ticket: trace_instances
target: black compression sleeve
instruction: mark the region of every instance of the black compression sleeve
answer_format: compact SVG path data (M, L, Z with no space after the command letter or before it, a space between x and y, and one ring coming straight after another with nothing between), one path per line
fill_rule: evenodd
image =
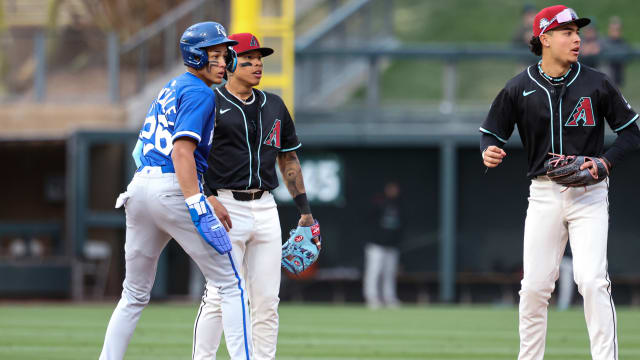
M480 142L480 151L482 152L488 148L488 147L493 145L501 148L505 145L494 136L489 134L483 133L482 134Z
M617 133L617 137L614 141L612 145L603 155L610 163L611 167L615 166L615 163L621 160L627 153L640 147L640 130L635 122L633 123Z
M306 193L305 193L297 195L293 200L296 205L296 206L300 213L300 214L304 215L307 214L311 214L311 212L309 204L307 198Z

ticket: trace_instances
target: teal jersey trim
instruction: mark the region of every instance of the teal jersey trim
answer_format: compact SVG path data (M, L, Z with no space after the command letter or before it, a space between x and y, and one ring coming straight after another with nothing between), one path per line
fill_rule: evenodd
M258 150L258 171L259 187L261 187L261 183L260 168L261 170L260 161L261 161L260 157L261 153L262 137L262 119L261 114L262 116L262 111L259 112L260 132L260 138ZM263 101L261 105L261 109L266 103L266 99L267 101L266 95L263 91L256 89L258 91L263 95Z
M562 135L563 137L562 131L564 123L562 111L562 98L560 98L559 105L559 128L560 132L559 136L560 142L560 154L563 154L563 144L562 139L563 141Z
M579 74L581 69L581 65L578 61L577 65L578 63L578 68L576 74L572 80L567 84L567 88L569 86L575 81Z
M258 173L257 173L259 181L259 188L261 188L261 184L260 169L261 169L260 162L261 146L262 142L262 111L259 112L260 133L260 140L258 144L259 144L257 155L258 157Z
M550 109L550 114L551 118L550 122L551 138L551 151L555 153L554 141L553 122L553 107L551 98L549 93L548 90L537 81L533 78L530 72L531 67L527 68L527 73L531 80L534 82L541 88L545 91L548 97Z
M240 111L243 117L245 129L246 139L248 148L249 158L249 180L248 184L246 188L248 190L252 182L252 160L251 149L249 140L248 135L248 128L247 124L246 117L241 107L234 102L229 100L228 98L221 93L217 87L216 90L220 95L221 96L230 103L237 107Z
M280 152L289 152L297 149L301 147L302 145L300 142L298 145L292 148L285 149L281 149Z
M559 104L559 113L560 119L559 119L560 139L560 154L563 154L563 142L562 133L563 125L564 119L563 121L562 104L562 99L561 97ZM578 68L575 75L571 81L567 84L567 88L568 87L573 83L580 73L581 67L580 63L578 61Z
M261 107L265 107L264 106L266 103L267 99L266 94L262 91L258 89L255 90L258 90L261 94L262 92L263 98L263 103L262 101Z
M506 144L507 142L508 141L500 137L494 133L488 130L481 127L480 126L479 130L484 133L491 135L497 138L501 142Z
M639 116L637 113L631 120L622 126L612 131L617 132L625 128L634 122Z

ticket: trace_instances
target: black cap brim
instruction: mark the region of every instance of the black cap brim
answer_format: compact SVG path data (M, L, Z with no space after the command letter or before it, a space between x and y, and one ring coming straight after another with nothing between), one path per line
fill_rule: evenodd
M249 50L238 54L238 56L240 56L249 52L254 51L258 51L261 53L262 57L265 57L270 55L274 53L274 50L271 48L262 47L260 48L251 49Z
M578 27L579 28L586 26L591 23L591 19L587 18L580 18L573 21Z

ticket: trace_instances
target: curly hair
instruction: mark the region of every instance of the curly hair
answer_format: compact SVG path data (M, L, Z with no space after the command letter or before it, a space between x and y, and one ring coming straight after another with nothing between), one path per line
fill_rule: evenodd
M540 37L533 36L530 40L529 45L530 51L534 54L538 56L542 56L542 44L539 38Z

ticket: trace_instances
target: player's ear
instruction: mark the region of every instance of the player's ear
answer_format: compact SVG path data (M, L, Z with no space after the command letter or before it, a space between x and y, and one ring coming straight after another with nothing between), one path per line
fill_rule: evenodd
M550 34L546 33L540 36L542 44L546 47L549 47L550 45L549 35Z

